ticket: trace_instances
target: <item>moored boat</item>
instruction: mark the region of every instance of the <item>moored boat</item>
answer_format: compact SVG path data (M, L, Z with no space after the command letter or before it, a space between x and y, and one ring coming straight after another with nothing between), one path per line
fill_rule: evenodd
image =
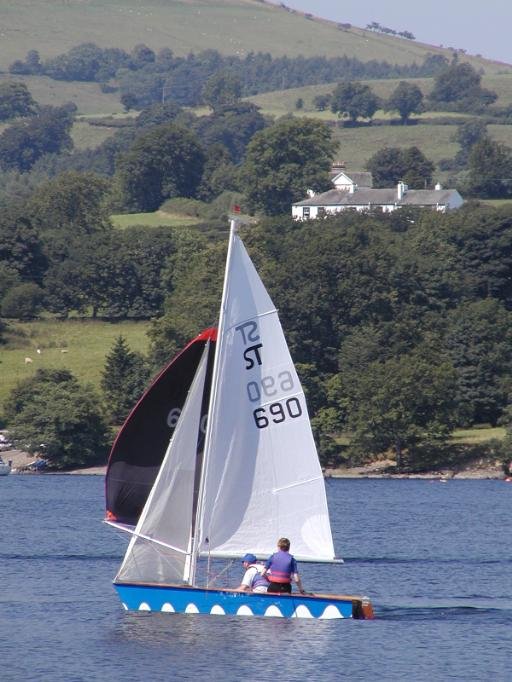
M11 472L11 462L10 460L7 464L1 456L0 457L0 476L6 476L10 474Z

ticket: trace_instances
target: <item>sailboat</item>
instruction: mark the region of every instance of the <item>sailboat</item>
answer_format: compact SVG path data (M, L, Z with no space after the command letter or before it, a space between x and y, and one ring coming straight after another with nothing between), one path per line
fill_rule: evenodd
M196 614L266 616L321 619L374 617L368 597L346 595L249 593L216 585L211 579L210 566L221 560L240 560L249 551L262 560L275 552L278 537L290 537L294 557L301 562L342 562L335 558L324 481L311 429L304 394L288 349L278 314L238 234L239 222L234 218L231 225L218 329L208 329L196 338L166 367L132 411L114 443L106 475L107 523L130 534L129 546L113 583L126 610ZM207 563L206 579L199 569Z

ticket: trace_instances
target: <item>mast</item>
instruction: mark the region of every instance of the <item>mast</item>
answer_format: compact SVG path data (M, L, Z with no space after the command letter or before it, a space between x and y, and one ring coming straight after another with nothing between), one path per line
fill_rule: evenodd
M207 423L203 460L196 511L196 519L195 532L192 541L192 551L189 584L195 585L197 558L199 554L199 543L201 539L205 483L207 475L210 456L213 422L217 398L217 392L219 380L219 361L224 344L224 324L227 290L231 261L233 244L240 221L232 217L230 221L230 231L220 310L217 338L215 350Z

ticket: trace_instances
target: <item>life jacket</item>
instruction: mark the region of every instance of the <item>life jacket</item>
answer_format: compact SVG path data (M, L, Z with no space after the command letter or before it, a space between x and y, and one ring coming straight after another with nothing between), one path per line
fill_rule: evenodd
M266 565L269 569L268 577L271 582L276 583L291 583L291 576L296 570L295 560L292 555L281 550L271 556Z
M258 568L252 579L250 588L253 590L258 587L263 586L268 587L269 582L266 576L262 575ZM251 567L253 566L255 567L259 566L262 568L260 565L252 564Z

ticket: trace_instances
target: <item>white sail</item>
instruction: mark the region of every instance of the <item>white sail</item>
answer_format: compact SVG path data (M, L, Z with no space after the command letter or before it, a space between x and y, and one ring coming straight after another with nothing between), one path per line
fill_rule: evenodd
M310 425L304 394L288 350L276 309L257 273L239 237L232 231L224 289L206 447L204 479L200 513L200 551L216 556L239 556L249 551L263 557L275 551L277 539L284 535L291 540L292 552L299 560L332 561L334 553L323 478Z
M194 486L198 439L209 346L207 343L204 351L172 440L168 448L153 487L142 512L116 579L120 581L145 581L163 583L189 580L191 568L191 553Z

